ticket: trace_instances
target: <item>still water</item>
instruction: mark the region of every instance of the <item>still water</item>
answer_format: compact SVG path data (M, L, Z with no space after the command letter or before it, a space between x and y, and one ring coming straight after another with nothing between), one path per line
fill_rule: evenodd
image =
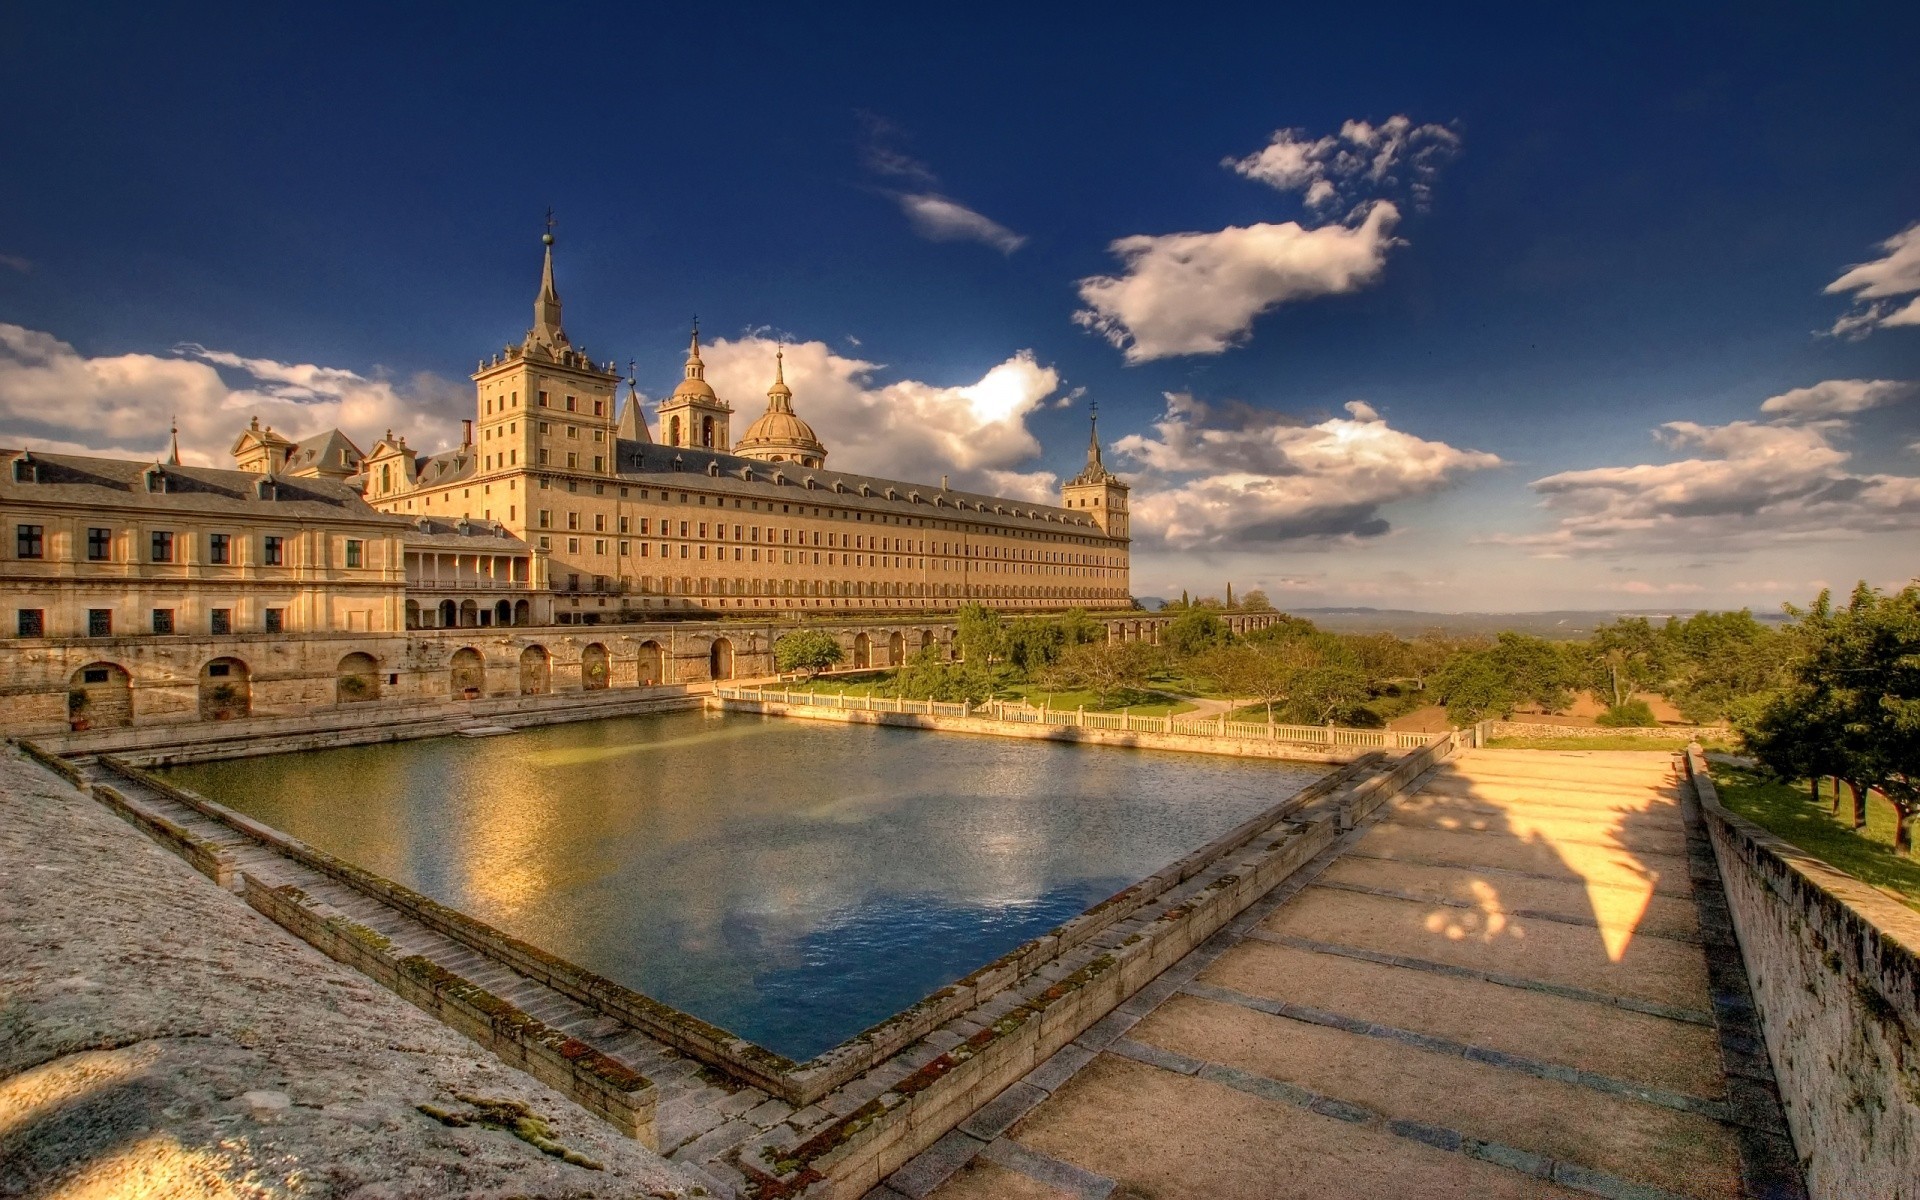
M800 1061L829 1048L1134 882L1319 777L1321 767L698 712L560 725L487 739L448 738L173 767L171 779L635 989Z

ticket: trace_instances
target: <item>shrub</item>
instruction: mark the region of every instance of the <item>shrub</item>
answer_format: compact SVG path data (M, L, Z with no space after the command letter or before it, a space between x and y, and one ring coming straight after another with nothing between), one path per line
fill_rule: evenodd
M1607 727L1655 727L1659 724L1646 701L1639 699L1631 699L1624 703L1611 706L1596 719L1596 724Z

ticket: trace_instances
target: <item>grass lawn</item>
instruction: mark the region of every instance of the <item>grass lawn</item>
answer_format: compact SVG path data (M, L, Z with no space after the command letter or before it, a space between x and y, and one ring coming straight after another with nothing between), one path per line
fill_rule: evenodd
M1805 782L1788 785L1764 774L1725 764L1715 764L1711 770L1724 805L1837 869L1867 883L1898 894L1909 906L1920 910L1920 860L1896 855L1892 848L1894 823L1892 806L1879 796L1869 796L1867 828L1859 833L1851 828L1852 796L1844 791L1840 815L1831 814L1826 790L1819 806L1811 802Z
M1642 751L1672 754L1685 748L1687 741L1681 738L1658 739L1597 731L1593 736L1570 736L1545 738L1496 737L1487 741L1488 748L1502 749ZM1715 740L1703 743L1703 750L1734 751L1732 744Z
M871 695L890 683L890 673L863 673L856 676L842 677L823 676L814 680L767 684L767 690L834 694L843 692L848 695Z
M1088 711L1111 712L1129 711L1132 715L1157 717L1180 714L1191 710L1193 705L1180 697L1153 690L1129 692L1114 697L1102 706L1093 692L1082 690L1049 690L1037 684L1012 684L1000 690L1001 698L1022 699L1034 706L1045 705L1055 710L1070 710L1084 706Z

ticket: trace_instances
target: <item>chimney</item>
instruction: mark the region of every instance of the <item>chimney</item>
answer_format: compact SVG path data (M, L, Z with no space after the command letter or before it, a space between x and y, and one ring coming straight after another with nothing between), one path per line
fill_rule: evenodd
M473 443L473 423L471 419L463 419L462 424L462 436L461 449L465 450L471 447Z

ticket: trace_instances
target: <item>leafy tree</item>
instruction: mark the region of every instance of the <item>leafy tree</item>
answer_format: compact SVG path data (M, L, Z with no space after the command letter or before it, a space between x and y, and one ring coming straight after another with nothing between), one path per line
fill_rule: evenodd
M838 640L824 629L802 629L785 634L775 644L775 665L780 672L804 672L809 680L816 678L822 672L840 663L844 657L844 651Z
M1202 608L1196 607L1185 611L1168 624L1165 634L1165 643L1175 655L1182 658L1197 657L1218 646L1226 644L1231 638L1231 633L1218 617Z
M1571 704L1570 689L1578 682L1577 669L1560 647L1541 638L1510 632L1502 632L1488 653L1496 667L1506 676L1513 696L1518 700L1534 703L1548 713L1562 711Z
M1662 656L1667 672L1666 691L1688 721L1702 724L1720 720L1740 710L1749 698L1770 692L1782 684L1790 636L1760 623L1747 609L1737 612L1699 613L1684 620L1673 619L1661 630Z
M1029 674L1042 670L1056 661L1064 645L1064 632L1055 621L1039 617L1026 617L1009 622L1005 627L1003 639L1007 661L1019 671Z
M1454 654L1433 675L1431 681L1435 699L1446 706L1449 718L1456 726L1469 725L1493 715L1510 716L1516 700L1510 681L1494 660L1490 652L1482 650Z
M1050 676L1058 684L1070 687L1081 687L1092 691L1102 706L1122 693L1143 688L1157 663L1155 648L1143 642L1093 642L1073 646L1063 654Z
M1314 647L1304 640L1258 643L1247 641L1217 647L1203 655L1198 662L1199 669L1218 682L1221 688L1233 696L1249 698L1265 704L1268 722L1273 722L1275 705L1293 699L1306 673L1319 665L1320 658Z
M1609 708L1624 705L1638 693L1655 685L1663 678L1662 642L1646 618L1620 618L1611 624L1597 628L1587 644L1586 662L1589 682L1593 689L1609 697Z
M1267 612L1273 610L1273 605L1264 591L1256 588L1248 591L1242 600L1242 608L1249 612Z
M992 673L977 664L944 661L934 648L929 647L914 654L895 674L891 684L892 692L900 698L958 703L965 700L980 702L989 698L995 689Z
M998 612L977 604L969 604L962 607L957 616L956 641L963 659L977 667L984 667L1005 656L1007 647L1005 627Z

